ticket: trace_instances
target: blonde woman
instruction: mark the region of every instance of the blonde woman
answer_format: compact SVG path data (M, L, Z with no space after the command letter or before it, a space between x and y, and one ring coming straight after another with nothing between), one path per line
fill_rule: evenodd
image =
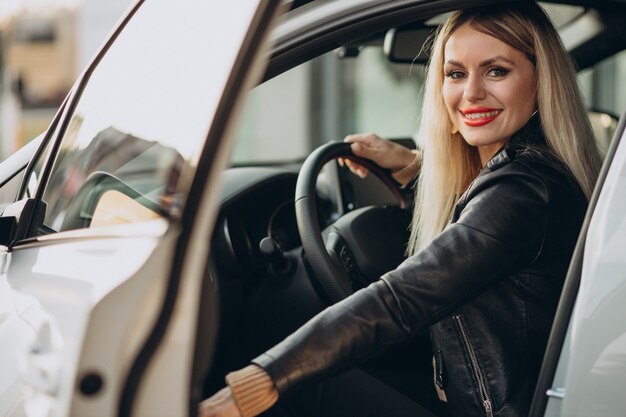
M427 76L419 136L424 156L414 155L373 135L358 135L347 138L355 152L391 169L400 180L419 173L409 259L378 281L318 315L285 340L254 360L252 365L227 376L228 387L200 405L203 416L255 416L289 392L301 391L272 409L273 415L334 416L499 416L518 417L527 416L563 281L601 162L581 100L571 62L548 18L539 6L531 2L517 2L458 11L441 26L433 43ZM412 398L364 378L328 377L355 366L394 345L404 342L428 326L433 344L435 383L441 402L428 410ZM361 166L350 167L362 176L366 174Z

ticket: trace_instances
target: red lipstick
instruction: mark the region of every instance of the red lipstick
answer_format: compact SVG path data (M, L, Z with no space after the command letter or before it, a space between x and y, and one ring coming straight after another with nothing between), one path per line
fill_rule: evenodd
M482 107L473 107L475 108L460 109L461 114L462 112L464 124L471 127L476 127L485 125L491 122L497 118L501 112L501 110L492 108Z

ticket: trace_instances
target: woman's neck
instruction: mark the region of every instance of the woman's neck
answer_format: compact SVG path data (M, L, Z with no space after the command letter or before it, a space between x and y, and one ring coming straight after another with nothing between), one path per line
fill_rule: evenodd
M495 143L487 145L478 146L478 152L482 168L485 167L492 157L498 153L507 142L503 143Z

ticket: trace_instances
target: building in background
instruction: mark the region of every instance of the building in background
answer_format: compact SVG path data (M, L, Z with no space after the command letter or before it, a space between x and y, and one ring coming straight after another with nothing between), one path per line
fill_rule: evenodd
M45 130L54 114L76 79L98 49L119 18L130 4L130 0L86 0L79 2L31 2L22 0L22 4L3 17L0 35L0 54L1 91L0 110L0 158L5 157Z

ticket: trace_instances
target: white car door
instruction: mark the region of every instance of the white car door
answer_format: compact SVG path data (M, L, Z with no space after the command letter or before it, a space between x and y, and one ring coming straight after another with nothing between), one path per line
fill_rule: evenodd
M36 194L5 209L0 228L0 334L2 345L0 381L0 416L167 416L194 415L202 374L211 353L195 351L196 334L211 335L212 328L197 328L200 300L205 301L204 312L215 307L211 279L204 274L214 216L217 179L227 160L227 140L241 96L261 74L264 40L280 2L276 0L239 0L235 4L187 0L146 0L135 4L72 90L72 95L26 174L25 181Z
M626 399L622 394L626 367L626 322L623 318L626 295L626 262L624 256L626 245L626 224L624 215L626 208L626 179L623 174L626 167L626 133L624 129L624 116L609 157L610 165L607 170L589 226L585 241L582 268L578 293L552 387L548 392L549 399L546 416L599 416L611 417L626 414Z
M623 318L626 295L626 259L623 252L626 247L626 175L626 114L623 114L605 161L581 234L581 238L574 254L557 313L530 415L548 417L582 417L586 416L613 417L626 415L626 397L622 394L626 372L626 322Z

